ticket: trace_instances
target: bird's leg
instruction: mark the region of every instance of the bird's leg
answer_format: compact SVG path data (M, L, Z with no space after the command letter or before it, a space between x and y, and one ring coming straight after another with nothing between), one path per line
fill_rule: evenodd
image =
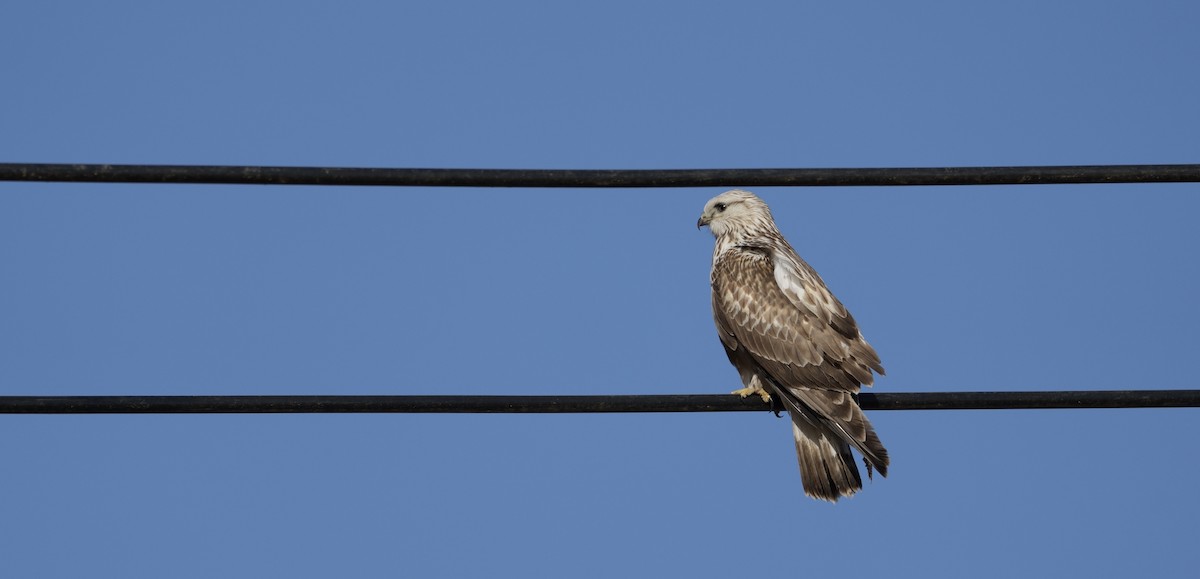
M746 387L730 392L743 398L745 398L753 394L757 394L763 397L764 401L769 401L770 395L760 388Z
M759 395L765 403L771 403L771 395L762 386L758 376L753 376L750 381L749 385L741 389L736 390L730 393L745 398L753 394Z

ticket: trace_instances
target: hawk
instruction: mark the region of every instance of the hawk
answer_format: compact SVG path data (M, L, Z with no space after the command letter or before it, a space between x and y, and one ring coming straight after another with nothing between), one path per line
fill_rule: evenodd
M732 392L743 397L756 393L766 401L774 400L790 414L804 491L808 496L833 502L862 489L862 479L851 452L851 446L861 452L869 477L874 469L886 477L889 460L887 452L855 399L861 385L873 384L873 373L885 374L877 353L865 340L852 316L827 288L815 270L799 257L777 228L767 204L750 192L732 189L708 201L696 227L708 226L716 239L711 270L712 306L716 328L729 360L738 371L744 388Z

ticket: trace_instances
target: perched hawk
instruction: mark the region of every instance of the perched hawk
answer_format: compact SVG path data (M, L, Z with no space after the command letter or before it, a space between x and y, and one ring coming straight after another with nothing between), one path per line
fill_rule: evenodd
M889 460L886 450L854 398L861 385L872 385L873 373L885 373L877 353L864 339L853 317L828 289L814 269L801 259L780 233L766 204L752 193L733 189L709 200L696 226L708 225L716 239L711 271L712 305L716 327L728 357L737 370L745 387L733 393L744 397L756 393L766 401L777 400L790 414L805 494L831 502L860 490L863 482L850 450L853 445L863 456L869 477L874 469L886 477Z

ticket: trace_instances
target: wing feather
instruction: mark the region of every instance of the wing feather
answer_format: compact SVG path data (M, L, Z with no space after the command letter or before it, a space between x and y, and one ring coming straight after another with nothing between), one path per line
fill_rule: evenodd
M772 252L773 275L781 292L796 308L811 312L814 316L827 323L834 332L819 332L814 335L814 339L821 341L821 347L835 360L843 362L853 359L856 363L847 368L861 383L869 385L873 382L870 369L882 375L884 371L877 353L863 338L854 318L839 300L830 292L814 269L804 261L785 243L784 248Z
M871 370L882 373L882 367L872 347L863 340L852 317L828 290L807 264L796 266L757 249L750 251L733 250L722 253L713 270L713 308L723 343L734 342L745 347L772 377L785 386L805 386L857 392L861 384L870 385L873 381ZM853 330L853 337L847 336L847 330Z

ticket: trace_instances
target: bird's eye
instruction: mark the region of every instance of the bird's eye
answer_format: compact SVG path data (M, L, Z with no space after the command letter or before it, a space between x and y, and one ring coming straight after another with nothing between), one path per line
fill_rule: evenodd
M727 207L725 203L719 203L714 206L717 211L719 212L723 212Z

